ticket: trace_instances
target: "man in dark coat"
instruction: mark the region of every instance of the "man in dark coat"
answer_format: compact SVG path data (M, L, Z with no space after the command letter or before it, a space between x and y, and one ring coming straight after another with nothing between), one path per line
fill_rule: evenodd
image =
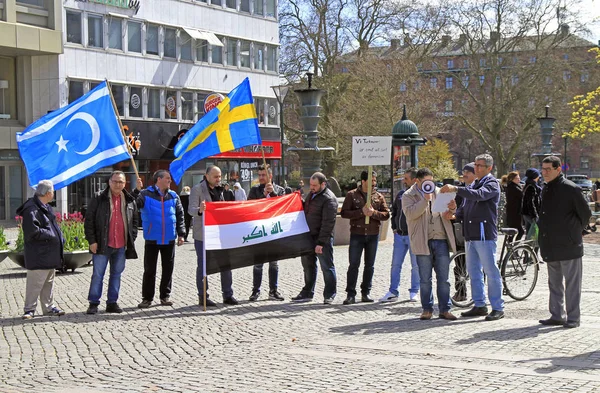
M508 173L507 180L507 184L505 192L506 196L506 226L510 228L514 228L518 230L515 240L521 239L524 233L522 221L522 216L521 212L523 199L523 190L520 181L520 174L516 171Z
M523 190L522 213L525 224L525 231L528 232L533 223L538 222L541 200L541 194L542 188L537 184L540 177L540 173L536 168L531 168L526 171L526 183Z
M121 275L125 268L125 259L136 259L135 241L138 231L138 213L135 199L125 188L126 181L125 174L121 171L114 171L109 180L109 187L91 199L84 224L86 237L93 255L93 272L88 296L89 306L86 314L97 314L102 294L103 281L107 266L110 262L110 273L108 285L106 312L111 313L119 313L123 311L118 304Z
M235 197L234 193L230 188L229 184L225 182L224 187L223 196L225 201L235 201Z
M54 199L54 190L52 182L48 180L42 180L37 186L35 195L18 208L16 212L18 216L22 216L22 227L24 242L24 250L25 266L27 273L26 292L23 319L32 319L35 313L38 296L41 300L44 315L60 316L66 314L54 304L53 297L55 270L63 267L63 250L64 238L52 208L49 204Z
M575 184L564 177L561 172L561 161L557 156L545 157L542 163L542 173L546 184L542 190L541 205L538 223L540 234L538 239L542 258L548 265L549 304L550 318L538 321L543 325L562 325L567 328L577 328L580 324L580 309L582 274L583 239L582 234L588 223L591 216L591 211L580 189Z

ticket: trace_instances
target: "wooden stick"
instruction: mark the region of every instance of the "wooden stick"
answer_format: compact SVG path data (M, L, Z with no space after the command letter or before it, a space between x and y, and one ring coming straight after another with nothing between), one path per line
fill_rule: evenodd
M131 151L131 147L127 140L127 137L124 131L124 128L120 118L118 110L112 91L110 84L107 79L105 79L110 96L119 126L130 156L131 161L137 178L139 178L139 173Z
M203 278L203 311L206 311L207 291L206 284L207 278L205 275Z
M202 237L202 244L203 266L202 265L203 272L203 311L206 312L207 292L207 285L206 262L206 252L205 225L205 221L206 209L202 214L202 226L203 230Z
M261 143L261 148L263 163L265 167L265 171L267 167L267 165L265 156L264 147Z
M369 206L371 205L372 191L372 166L368 166L368 185L367 200L365 204L365 206ZM366 215L365 220L365 224L367 224L368 225L370 221L370 217Z

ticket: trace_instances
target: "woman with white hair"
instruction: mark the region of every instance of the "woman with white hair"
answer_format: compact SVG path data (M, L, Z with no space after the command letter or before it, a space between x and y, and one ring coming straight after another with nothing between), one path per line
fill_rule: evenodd
M247 200L247 198L245 190L242 188L240 183L238 182L237 181L234 185L234 189L235 201L243 201Z

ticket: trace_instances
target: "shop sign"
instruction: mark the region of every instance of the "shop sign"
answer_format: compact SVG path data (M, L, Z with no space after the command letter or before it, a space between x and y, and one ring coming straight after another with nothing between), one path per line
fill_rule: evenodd
M140 6L140 0L75 0L76 2L93 3L101 4L109 6L113 6L118 8L135 10L135 14L137 14L139 10Z
M265 158L270 159L281 159L281 143L273 141L263 141L263 145L251 145L241 148L219 154L211 157L212 158L238 158L242 159L247 158L262 158L262 147L264 150Z
M225 98L222 94L218 93L211 93L205 98L203 106L204 110L204 113L208 113L211 110L217 107Z

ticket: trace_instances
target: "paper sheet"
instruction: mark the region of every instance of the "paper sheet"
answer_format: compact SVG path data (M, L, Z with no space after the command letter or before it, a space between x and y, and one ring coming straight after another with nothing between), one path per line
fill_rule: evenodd
M447 211L448 209L447 205L451 202L450 201L454 199L456 195L456 193L438 193L434 202L432 206L432 212L439 213L443 213Z

